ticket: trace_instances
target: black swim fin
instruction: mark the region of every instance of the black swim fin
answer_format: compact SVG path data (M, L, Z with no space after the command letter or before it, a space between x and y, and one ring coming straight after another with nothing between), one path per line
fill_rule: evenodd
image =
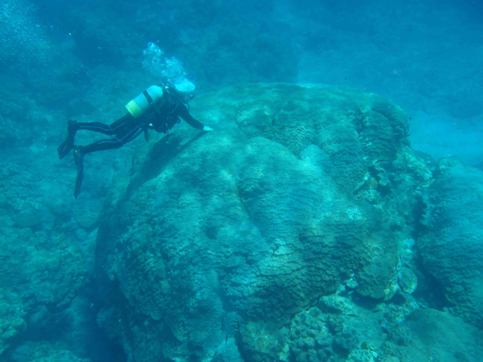
M74 152L74 158L77 168L77 175L75 189L74 195L76 199L77 198L80 192L84 176L84 169L83 165L84 151L82 146L78 146L80 147L75 147Z
M67 137L58 148L57 151L58 151L59 159L63 159L66 155L68 155L71 150L74 146L74 139L76 131L76 121L69 120L68 123L68 135Z
M70 137L68 136L57 149L59 157L59 159L62 159L69 154L69 153L73 147L73 137Z

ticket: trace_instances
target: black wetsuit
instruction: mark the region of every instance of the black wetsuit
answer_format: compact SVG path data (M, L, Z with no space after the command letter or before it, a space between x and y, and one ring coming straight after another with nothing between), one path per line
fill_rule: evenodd
M146 130L153 129L158 132L163 133L167 133L175 124L180 122L179 117L185 120L188 124L197 129L202 130L204 125L191 116L186 106L180 101L173 101L173 96L164 91L163 98L159 105L155 104L146 113L135 119L129 112L127 114L110 125L97 122L82 123L78 122L74 125L76 130L88 130L114 136L114 137L100 140L87 146L83 146L83 153L85 154L97 151L112 149L116 149L133 140Z
M182 96L175 91L164 88L162 98L158 103L154 104L140 116L135 118L129 113L124 116L110 125L97 122L90 122L86 123L71 121L68 122L68 135L66 139L58 148L59 159L64 158L74 148L74 158L77 168L77 177L74 195L77 199L80 191L84 175L83 158L85 154L97 151L112 149L116 149L133 140L138 137L141 133L146 132L151 128L160 133L167 133L175 124L180 122L179 117L183 118L185 121L193 127L200 130L204 129L204 125L192 117L182 100ZM74 146L75 133L79 130L87 130L97 132L115 137L100 140L89 145L85 146Z

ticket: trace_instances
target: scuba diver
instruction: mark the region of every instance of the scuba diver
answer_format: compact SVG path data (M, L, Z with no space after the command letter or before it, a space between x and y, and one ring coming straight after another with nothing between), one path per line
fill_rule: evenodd
M128 112L127 114L111 124L105 124L98 122L90 122L84 123L68 120L68 136L58 148L59 159L63 159L73 148L75 163L77 167L77 176L74 195L76 199L79 195L84 175L83 159L85 155L92 152L118 148L138 137L143 131L148 142L148 132L151 128L158 132L167 134L174 125L180 122L179 117L183 119L191 126L205 132L213 131L211 127L205 126L191 116L187 107L189 101L193 96L190 90L194 90L194 85L189 82L190 87L183 87L183 84L174 86L168 83L160 85L152 85L132 100L125 106ZM114 136L113 138L102 139L87 146L75 146L74 141L75 135L78 130L86 130Z

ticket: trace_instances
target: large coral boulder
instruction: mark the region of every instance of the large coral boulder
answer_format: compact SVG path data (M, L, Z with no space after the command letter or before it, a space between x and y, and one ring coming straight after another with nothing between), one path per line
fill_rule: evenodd
M106 291L106 306L97 319L121 342L131 359L144 361L187 360L191 357L209 358L228 351L237 357L237 344L253 360L287 359L291 337L287 330L293 316L317 301L321 296L335 293L344 282L361 296L376 300L389 300L397 290L400 265L399 248L409 236L410 229L404 226L405 210L411 209L410 194L427 183L422 171L412 178L390 178L398 169L418 160L407 146L407 116L399 107L378 96L350 89L280 84L233 87L199 97L192 105L192 114L215 129L213 133L201 134L181 124L168 140L162 139L133 161L133 177L129 180L119 180L113 189L111 206L106 208L106 220L99 230L97 257L98 276ZM397 191L398 207L386 196Z

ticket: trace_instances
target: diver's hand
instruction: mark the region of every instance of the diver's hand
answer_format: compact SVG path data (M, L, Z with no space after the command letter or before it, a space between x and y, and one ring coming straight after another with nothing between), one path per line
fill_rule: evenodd
M209 132L213 131L213 128L212 128L208 126L204 126L203 129L204 132Z

